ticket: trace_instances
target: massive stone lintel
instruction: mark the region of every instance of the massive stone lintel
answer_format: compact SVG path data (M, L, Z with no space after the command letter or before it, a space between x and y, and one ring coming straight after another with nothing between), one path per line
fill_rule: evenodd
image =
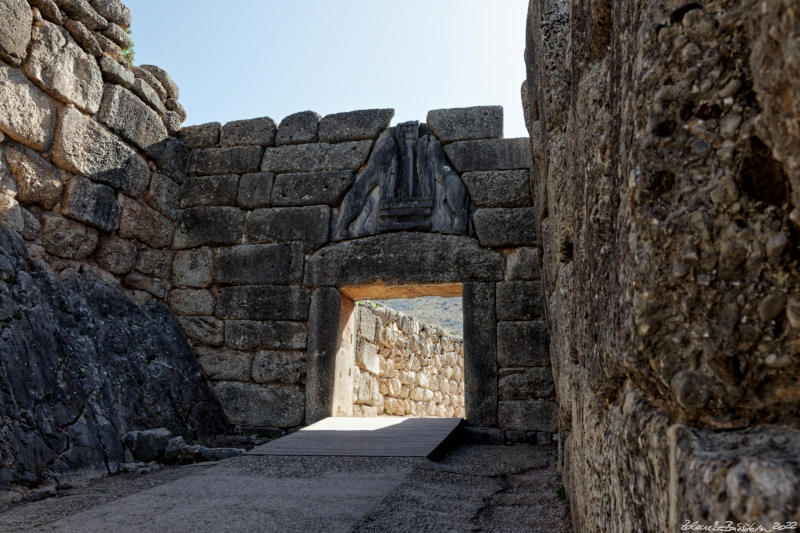
M503 279L503 256L480 247L474 239L463 236L401 232L391 233L338 243L325 247L308 258L304 284L311 286L332 286L353 285L382 280L388 284L457 282L470 281L495 281Z

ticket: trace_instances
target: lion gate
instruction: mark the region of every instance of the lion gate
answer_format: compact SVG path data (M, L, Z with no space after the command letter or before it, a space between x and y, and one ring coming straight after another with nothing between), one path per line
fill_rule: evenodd
M189 174L182 186L179 221L175 232L172 286L167 298L231 422L251 426L293 427L331 415L341 383L337 383L337 353L341 352L342 332L356 299L463 295L465 407L470 425L501 428L516 439L554 431L555 402L529 181L530 153L528 139L502 139L503 112L499 106L430 111L426 123L409 122L390 127L393 110L367 110L324 116L307 111L286 117L277 127L269 117L184 128L178 136L191 148Z

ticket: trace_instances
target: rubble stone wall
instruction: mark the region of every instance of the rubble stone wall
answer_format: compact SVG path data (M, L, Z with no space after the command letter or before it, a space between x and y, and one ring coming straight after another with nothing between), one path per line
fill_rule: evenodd
M674 1L572 2L568 0L531 0L527 44L528 77L523 93L532 145L532 191L541 246L552 364L559 403L560 461L576 531L677 531L687 521L753 523L769 528L800 517L798 449L800 413L800 378L797 259L798 203L798 12L793 2Z
M374 307L368 303L359 302L356 307L354 350L354 362L350 374L353 385L353 401L350 412L334 414L352 416L376 416L380 415L409 416L465 417L464 380L464 340L453 336L434 326L422 324L415 319L385 307Z
M164 298L169 290L173 234L188 151L174 136L186 115L178 101L179 89L167 72L153 65L131 66L121 54L132 43L125 30L131 23L131 11L117 0L4 0L0 1L0 212L0 216L25 239L32 257L44 260L56 273L65 271L92 272L114 286L121 284L138 302Z

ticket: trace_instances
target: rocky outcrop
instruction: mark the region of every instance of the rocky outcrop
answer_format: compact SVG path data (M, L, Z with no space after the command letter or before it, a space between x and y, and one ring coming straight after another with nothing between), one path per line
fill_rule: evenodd
M619 531L677 531L685 520L752 522L768 527L800 516L797 488L800 472L795 445L800 418L800 379L797 259L797 130L786 125L797 122L797 72L793 41L797 35L797 12L791 2L571 2L567 0L531 0L527 48L528 79L522 90L532 139L532 190L542 258L553 367L559 401L560 459L576 530Z
M20 498L26 490L47 481L64 482L70 479L115 473L126 460L123 439L127 431L162 426L191 440L226 432L228 427L220 408L204 380L199 365L167 307L158 301L139 306L121 288L108 284L89 271L81 273L69 268L56 277L43 263L30 257L21 239L4 224L0 225L0 404L0 504Z

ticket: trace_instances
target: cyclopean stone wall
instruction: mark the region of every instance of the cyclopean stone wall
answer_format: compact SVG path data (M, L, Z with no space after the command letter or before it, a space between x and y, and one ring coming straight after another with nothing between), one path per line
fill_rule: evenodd
M376 416L380 415L411 416L465 417L464 400L464 354L463 339L452 336L437 327L422 324L415 319L388 308L369 303L358 302L354 310L353 339L342 341L352 347L352 362L347 375L352 384L352 400L344 404L350 408L334 409L334 416Z
M113 285L121 283L139 302L165 297L169 286L172 239L188 149L173 136L186 116L178 100L179 88L165 71L152 65L130 66L121 53L132 42L125 30L131 22L131 12L117 0L30 0L1 0L0 19L0 216L25 239L32 257L45 260L56 273L68 268L81 272L91 271Z
M335 365L342 323L352 305L348 291L362 290L360 299L378 296L374 291L415 290L431 295L447 284L464 284L466 413L471 424L554 433L554 394L549 374L532 202L528 189L529 148L527 139L502 139L502 110L499 106L430 111L426 124L408 123L389 128L393 110L365 110L320 117L311 111L291 115L276 125L269 117L183 128L178 137L191 149L189 175L183 185L179 217L173 244L172 287L167 297L232 423L290 427L313 421L332 413Z
M552 344L551 356L559 401L560 461L576 531L678 531L686 521L755 523L766 529L800 518L800 430L800 345L798 341L798 190L798 13L796 3L716 0L694 3L674 1L572 2L568 0L531 0L527 47L528 81L523 89L532 141L532 189L542 251L543 274Z

